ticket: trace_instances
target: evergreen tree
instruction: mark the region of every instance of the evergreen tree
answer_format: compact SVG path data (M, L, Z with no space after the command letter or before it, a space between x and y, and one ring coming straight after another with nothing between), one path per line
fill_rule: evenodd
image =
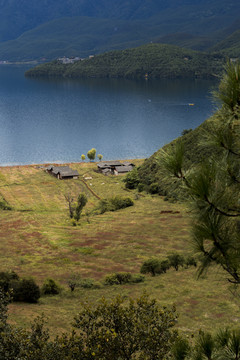
M169 153L163 152L159 163L175 182L181 182L187 192L195 215L192 236L195 252L201 256L201 264L199 268L199 276L208 269L209 265L213 263L221 266L228 275L228 279L231 283L240 284L240 188L240 63L228 63L218 89L214 94L215 99L220 102L220 106L215 115L213 124L198 146L211 148L212 157L190 169L184 169L184 150L180 141Z

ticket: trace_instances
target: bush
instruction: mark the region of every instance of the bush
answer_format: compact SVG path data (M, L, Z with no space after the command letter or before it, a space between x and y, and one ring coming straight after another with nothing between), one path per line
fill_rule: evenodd
M40 297L40 289L33 279L23 279L19 280L13 280L10 282L10 286L13 290L13 301L19 301L32 303L36 303Z
M140 192L144 191L145 188L145 184L141 183L139 183L137 187L138 191Z
M9 272L0 272L0 286L6 293L9 290L11 281L14 280L19 280L19 276L13 271Z
M106 212L107 211L111 211L111 205L109 201L110 200L105 199L101 199L103 200L100 200L99 207L101 215L102 214Z
M195 267L197 266L197 262L195 258L191 256L188 256L185 260L185 264L188 269L189 266L193 266Z
M149 187L149 193L152 194L158 194L160 190L159 188L159 184L155 182L156 183L152 183Z
M105 278L105 284L108 285L119 285L129 283L136 283L143 282L144 280L144 276L136 274L134 275L130 274L132 273L124 272L118 272L120 273L116 273L109 275L108 274Z
M133 206L134 204L133 200L130 198L129 197L123 198L119 196L116 196L110 199L110 203L111 203L114 209L113 211L126 208L126 207Z
M184 266L185 260L183 256L177 253L173 253L175 254L172 254L168 256L169 262L171 267L174 267L177 272L180 266Z
M81 279L79 283L79 287L87 289L93 289L100 288L100 284L95 282L94 280L90 279Z
M158 273L166 273L166 272L171 266L169 260L164 260L160 262L160 264L159 268Z
M161 261L155 258L151 258L151 259L146 260L141 267L140 271L142 274L146 274L150 273L153 277L154 276L157 274L162 273L161 266Z
M84 354L77 358L86 359L144 359L148 360L165 359L169 358L171 348L176 338L176 332L172 329L175 325L177 316L174 308L161 308L155 300L150 300L146 294L135 300L130 299L126 304L122 297L117 297L109 302L104 299L95 307L87 304L75 318L74 327L80 330L78 344L83 341Z
M125 187L128 189L135 189L137 188L140 181L137 168L135 166L134 169L127 174L123 180L124 184L125 182Z
M43 285L41 290L42 294L47 295L56 295L60 293L61 291L61 289L59 285L52 279L46 279Z
M1 200L0 203L0 209L5 210L12 210L12 207L5 201L7 200Z
M126 208L126 207L133 206L134 204L133 200L131 198L127 197L124 198L119 196L116 196L108 199L104 199L100 200L99 207L101 215L107 211L114 211Z

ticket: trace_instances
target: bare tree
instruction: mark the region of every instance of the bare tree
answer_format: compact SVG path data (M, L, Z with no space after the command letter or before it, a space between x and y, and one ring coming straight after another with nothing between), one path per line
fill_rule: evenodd
M74 199L71 193L72 192L67 192L69 193L64 194L65 200L67 201L69 210L69 214L70 218L73 218L74 214L74 207L73 205Z

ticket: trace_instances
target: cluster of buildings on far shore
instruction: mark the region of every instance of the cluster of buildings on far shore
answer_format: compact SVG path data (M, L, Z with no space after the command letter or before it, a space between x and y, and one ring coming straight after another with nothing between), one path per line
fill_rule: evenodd
M107 161L105 162L101 162L97 164L98 171L103 174L106 175L113 175L117 176L120 175L124 175L134 169L134 164L130 162L111 161ZM57 178L62 180L65 179L76 179L80 176L77 170L73 170L68 166L67 165L61 166L50 165L45 168L44 168L46 172Z
M65 57L61 57L57 59L57 60L63 64L72 64L78 61L86 60L84 59L86 58L74 57L67 57L63 56ZM88 59L89 57L89 59L94 58L94 55L89 55Z

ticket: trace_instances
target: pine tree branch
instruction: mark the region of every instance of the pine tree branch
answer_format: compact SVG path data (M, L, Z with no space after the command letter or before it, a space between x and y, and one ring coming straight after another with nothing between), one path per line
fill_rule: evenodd
M205 194L204 199L210 206L210 207L214 208L215 211L224 216L229 217L238 217L240 216L240 212L238 212L235 214L230 214L222 210L215 205L208 199L207 194L206 196ZM228 211L232 211L235 212L239 210L232 209L228 209Z

